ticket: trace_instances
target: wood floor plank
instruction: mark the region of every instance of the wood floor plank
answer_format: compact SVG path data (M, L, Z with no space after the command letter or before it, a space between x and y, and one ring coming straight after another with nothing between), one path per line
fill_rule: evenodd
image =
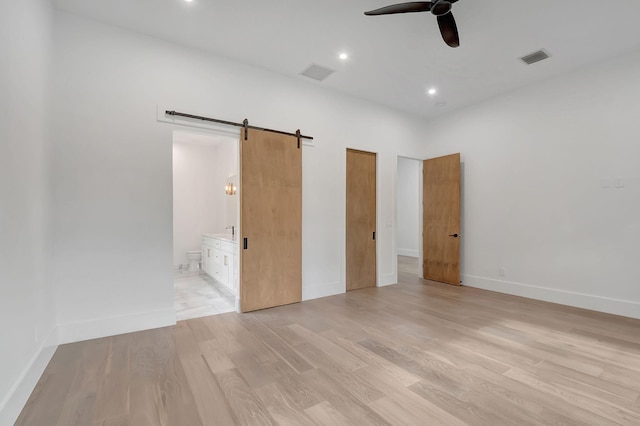
M228 353L243 350L242 343L238 342L234 335L225 325L225 318L234 314L223 314L219 315L211 316L201 318L202 320L211 331L214 339L209 339L214 343L216 348Z
M609 365L605 365L599 377L605 380L610 381L640 392L640 373L623 367Z
M192 390L197 411L202 422L205 426L217 424L228 425L234 424L234 420L229 406L220 387L204 357L196 355L188 357L182 357L181 362L183 366L187 382Z
M312 426L314 423L305 413L300 411L298 404L290 397L288 392L278 383L272 383L263 387L254 390L276 423L280 425L303 426Z
M545 360L540 364L536 366L546 372L556 375L562 376L575 381L591 391L593 390L606 392L610 394L631 402L635 401L640 394L638 391L600 377L595 377L589 374L583 373L574 369L556 364L554 362Z
M166 362L166 358L160 356L155 347L156 330L152 330L133 334L131 348L131 361L129 383L130 422L132 426L168 425L168 418L162 400L157 368L157 361ZM164 353L163 349L160 353Z
M335 359L319 351L313 346L309 344L303 344L298 346L298 350L315 364L321 367L323 372L338 383L353 397L365 405L384 396L382 392L366 383L351 372L345 369L335 361Z
M405 386L409 386L423 379L420 377L410 372L380 356L368 350L367 350L357 343L336 336L335 341L337 344L361 359L371 366L379 367L394 377Z
M311 417L316 425L331 426L349 426L353 425L353 422L345 417L341 412L334 407L327 401L324 401L316 405L305 410L306 414Z
M565 401L567 403L591 412L597 415L615 422L619 421L623 424L636 425L640 424L640 415L625 409L602 402L594 398L587 397L572 392L564 386L560 386L548 383L535 375L517 368L513 368L504 375L510 378L520 381L528 386L550 394Z
M295 349L262 323L256 320L251 315L245 316L243 322L247 328L260 338L262 342L270 348L274 353L298 372L300 373L311 370L313 367L295 351Z
M332 358L344 368L349 371L352 371L365 366L367 364L350 353L321 335L296 324L294 324L288 327L305 339L309 343L314 346L317 350L325 353Z
M95 413L95 418L99 419L116 418L127 418L129 411L128 378L130 374L129 370L131 363L131 335L120 335L110 338L108 348L101 366L100 370L93 371L94 376L100 377L99 385L97 389L97 393Z
M277 424L265 408L261 401L251 389L237 370L233 369L215 373L215 376L224 394L226 400L229 405L234 418L237 424L246 425L275 425Z
M473 390L465 395L466 398L481 406L499 413L516 424L526 422L528 418L530 423L545 424L592 424L612 426L616 423L560 398L553 394L537 388L528 386L520 381L512 379L504 375L495 373L478 366L470 366L464 369L468 379L474 384ZM519 418L524 416L524 420Z
M336 409L354 425L359 424L376 425L380 426L384 425L388 426L392 424L388 422L374 411L368 406L363 404L351 395L347 389L327 375L321 370L312 370L301 375L302 380L316 392L322 396L326 402Z
M186 323L189 327L194 337L197 341L201 341L212 340L215 336L212 330L208 326L206 322L201 318L194 318Z
M357 370L356 374L380 390L384 390L387 398L400 408L393 411L382 411L379 403L382 399L372 402L369 406L384 416L386 420L393 424L395 415L403 412L419 422L427 419L434 424L453 425L466 425L463 421L457 417L457 413L449 413L405 387L398 381L383 370L373 367L368 367ZM414 424L419 424L414 420Z
M325 399L314 389L313 383L305 379L305 374L298 374L287 364L281 361L269 365L266 368L272 376L276 377L276 381L282 392L286 394L287 400L296 406L299 410L303 410L319 403Z
M87 424L91 424L91 426L129 426L130 424L128 415L121 415L119 416L113 417L106 419L99 420L95 420L91 423L84 423Z
M450 393L445 391L440 387L426 380L423 380L410 386L409 389L435 405L448 412L453 413L461 420L471 425L484 426L492 426L502 424L508 420L489 410L482 408L471 401L457 398Z
M275 378L271 375L265 365L262 364L257 361L251 352L247 351L241 351L230 354L230 359L232 359L235 366L242 376L252 388L257 387L261 387L274 382Z
M215 339L213 340L208 340L199 342L200 351L210 369L213 373L226 370L231 369L236 367L230 356L231 353L219 348Z
M442 341L438 339L429 339L425 338L425 343L424 348L432 354L440 357L450 364L457 366L463 366L471 364L475 365L479 365L487 369L501 374L505 372L510 368L509 364L495 360L486 356L482 353L460 347L452 348L445 342L449 339ZM420 326L402 326L394 328L399 332L413 337L419 339L424 333Z

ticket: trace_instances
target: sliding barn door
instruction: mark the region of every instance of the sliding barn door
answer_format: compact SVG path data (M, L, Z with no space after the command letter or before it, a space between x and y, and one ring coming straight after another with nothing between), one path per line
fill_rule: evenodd
M460 153L442 157L426 160L423 165L423 275L424 279L456 285L460 285Z
M376 286L376 154L368 152L347 149L346 180L346 291Z
M249 128L247 141L242 130L240 140L240 181L241 237L239 241L240 261L240 310L245 312L293 303L301 301L302 290L301 285L302 181L302 150L295 137Z

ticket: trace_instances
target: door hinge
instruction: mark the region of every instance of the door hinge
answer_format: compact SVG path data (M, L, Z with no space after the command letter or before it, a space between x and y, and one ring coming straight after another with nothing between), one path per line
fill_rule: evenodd
M377 239L376 238L376 233L374 230L373 235L373 240Z
M296 132L297 142L297 148L300 149L301 147L301 132L299 128Z
M247 250L248 246L248 238L244 237L246 238L243 238L243 249L246 250Z

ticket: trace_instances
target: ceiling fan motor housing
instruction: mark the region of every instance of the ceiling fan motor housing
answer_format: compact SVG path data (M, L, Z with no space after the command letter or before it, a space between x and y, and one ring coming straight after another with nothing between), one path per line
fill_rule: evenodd
M440 16L445 15L450 12L452 8L452 4L448 1L444 0L436 0L438 1L434 1L430 11L433 15Z

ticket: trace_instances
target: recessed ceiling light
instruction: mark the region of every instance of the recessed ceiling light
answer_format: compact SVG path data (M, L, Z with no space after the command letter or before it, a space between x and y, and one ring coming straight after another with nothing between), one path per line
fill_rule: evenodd
M427 93L431 96L433 96L437 94L437 89L433 88L429 88L431 89L428 89Z
M348 59L348 54L343 52L339 54L339 59L344 60Z
M193 1L194 0L184 0L184 1L189 3Z

